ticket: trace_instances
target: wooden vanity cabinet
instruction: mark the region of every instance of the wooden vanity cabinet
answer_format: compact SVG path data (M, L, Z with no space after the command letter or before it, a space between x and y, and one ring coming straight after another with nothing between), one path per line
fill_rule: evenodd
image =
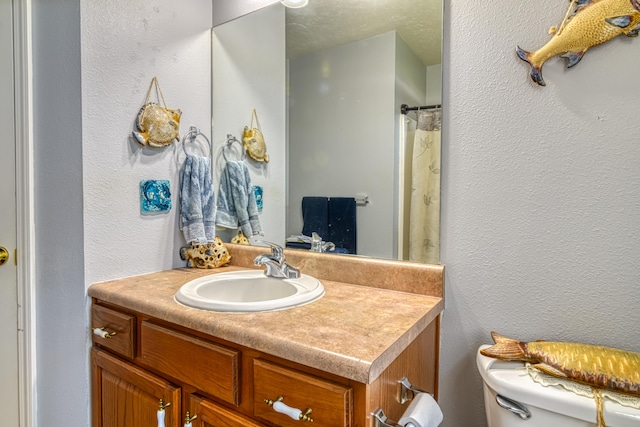
M157 413L160 400L165 404L165 427L182 427L187 413L195 417L192 427L292 427L310 424L321 427L371 427L371 413L381 407L390 419L398 419L406 407L397 402L398 382L405 375L417 387L429 391L437 391L437 367L439 316L371 384L365 384L220 340L213 337L99 301L95 299L92 311L92 327L102 327L116 333L109 338L93 335L94 346L91 351L92 371L92 411L93 427L158 427ZM307 412L307 421L294 420L287 415L275 411L270 404L280 399L287 406ZM111 341L120 335L120 340L130 343L125 345Z

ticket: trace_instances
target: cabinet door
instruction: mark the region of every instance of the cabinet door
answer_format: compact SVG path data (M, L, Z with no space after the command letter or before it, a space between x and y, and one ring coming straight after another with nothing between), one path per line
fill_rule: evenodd
M92 348L92 387L93 427L158 427L158 409L161 399L164 405L170 404L164 409L164 420L167 427L180 426L181 389L167 381L108 354L104 351Z
M192 395L190 399L190 412L191 416L197 415L196 419L193 423L193 427L264 427L264 424L259 424L240 414L233 412L197 395Z

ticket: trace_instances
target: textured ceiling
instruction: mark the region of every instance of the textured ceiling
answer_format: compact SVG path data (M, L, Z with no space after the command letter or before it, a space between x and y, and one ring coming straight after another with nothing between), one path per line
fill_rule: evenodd
M441 64L442 0L309 0L309 4L301 9L286 9L287 37L287 58L293 58L302 54L363 39L393 30L397 31L400 36L422 60L427 65Z

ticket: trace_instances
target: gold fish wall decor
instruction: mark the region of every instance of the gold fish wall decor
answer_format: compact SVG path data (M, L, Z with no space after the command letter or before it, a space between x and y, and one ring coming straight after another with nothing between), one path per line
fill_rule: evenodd
M136 125L137 131L132 132L135 139L143 146L148 145L154 147L163 147L169 145L175 140L179 140L179 129L181 114L180 109L169 109L166 105L157 78L153 77L147 96L145 103L139 112L136 121ZM164 105L162 106L157 103L150 102L150 98L155 85Z
M535 52L528 52L518 46L516 52L519 58L531 65L531 79L539 85L545 86L541 71L545 62L552 57L559 55L567 59L567 67L570 68L576 65L582 58L586 51L592 47L606 42L622 34L631 37L636 37L640 32L640 0L572 0L567 13L559 29L552 27L549 32L554 34L551 40Z
M492 331L492 337L496 345L479 351L482 355L508 361L520 361L532 363L533 367L549 375L587 385L597 389L604 389L640 397L640 353L631 352L608 347L574 343L541 341L525 342L508 338Z

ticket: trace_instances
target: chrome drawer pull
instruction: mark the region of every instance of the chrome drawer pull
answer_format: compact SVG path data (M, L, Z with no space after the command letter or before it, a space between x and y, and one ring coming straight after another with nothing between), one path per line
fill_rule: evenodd
M116 332L108 332L104 329L106 328L94 328L92 333L103 338L109 339L115 335L116 335Z
M290 407L283 403L284 396L279 396L275 401L267 399L264 399L264 402L273 407L276 412L284 414L295 420L297 420L309 422L313 422L313 419L308 416L312 413L312 408L307 408L304 413L299 409Z

